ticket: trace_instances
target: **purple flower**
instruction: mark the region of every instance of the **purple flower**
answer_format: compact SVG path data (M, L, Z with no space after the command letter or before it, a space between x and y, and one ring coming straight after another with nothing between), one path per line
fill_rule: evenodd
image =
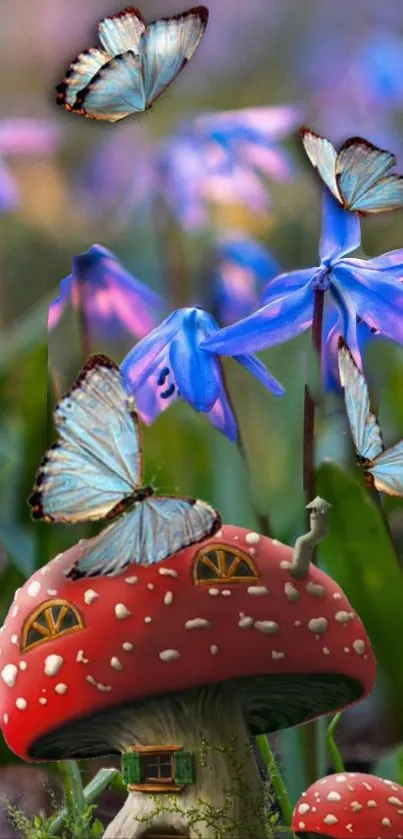
M257 307L259 303L263 286L279 272L279 266L268 250L251 238L235 233L218 241L216 246L217 254L213 288L215 309L219 322L224 325L231 324L253 312Z
M201 349L201 344L206 337L213 335L218 331L218 325L210 314L201 308L193 307L176 310L132 349L122 362L121 367L127 388L135 397L137 409L144 422L149 424L174 401L181 397L195 410L206 414L211 423L232 441L236 441L238 434L237 423L227 393L221 364L218 355ZM233 358L249 370L276 396L283 396L284 389L253 354L238 353Z
M360 246L360 221L358 216L342 208L329 192L325 190L323 204L323 222L320 246L320 265L279 275L267 284L263 297L263 306L254 313L238 323L225 328L202 342L201 348L229 356L241 352L251 353L290 340L313 325L314 290L322 290L327 293L337 310L337 326L350 348L357 362L362 365L357 333L357 317L382 336L403 344L403 250L397 250L367 261L346 256ZM329 347L329 332L327 338Z
M52 153L56 148L60 140L60 133L56 126L51 123L33 119L11 118L0 121L0 211L9 211L15 209L18 203L18 187L12 175L4 162L4 157L10 155L46 155Z
M72 304L74 310L83 313L89 333L95 335L118 335L123 329L137 338L141 338L152 330L158 322L165 305L161 297L128 273L116 257L108 250L98 245L93 245L88 251L73 258L71 274L60 282L60 295L49 306L48 329L52 331L58 323L68 302Z
M265 213L271 204L264 178L283 181L291 176L293 169L289 156L278 144L301 120L301 111L294 106L260 107L204 115L184 123L176 133L155 146L135 127L129 126L118 130L111 140L104 141L97 155L86 166L81 180L81 191L86 207L96 212L99 206L116 207L122 220L129 212L152 205L155 200L163 199L185 228L197 230L209 225L209 203L241 203L258 213Z

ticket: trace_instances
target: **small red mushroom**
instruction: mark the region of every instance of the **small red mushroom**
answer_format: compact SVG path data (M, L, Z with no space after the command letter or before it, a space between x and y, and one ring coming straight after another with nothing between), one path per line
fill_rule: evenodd
M342 774L333 774L317 781L303 793L294 810L292 828L296 836L307 839L362 839L403 839L403 787L388 780L367 774L346 772Z
M0 725L9 747L26 761L86 757L118 751L115 740L108 739L111 711L117 720L121 708L161 696L172 695L207 686L225 685L227 693L232 690L253 735L292 726L342 708L366 696L373 687L376 667L370 644L362 623L336 582L312 564L304 580L291 577L292 548L240 527L225 526L215 536L183 550L163 562L150 566L131 565L121 576L70 581L65 575L80 554L80 543L38 570L16 593L0 635Z

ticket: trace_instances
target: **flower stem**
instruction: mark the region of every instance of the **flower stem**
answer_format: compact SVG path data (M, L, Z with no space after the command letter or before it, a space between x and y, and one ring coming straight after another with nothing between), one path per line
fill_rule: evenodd
M308 385L306 383L304 395L304 419L303 442L303 487L306 494L306 498L308 503L316 496L315 475L315 402L312 396ZM324 290L314 290L314 307L312 329L312 342L318 353L319 357L319 362L321 362L324 297ZM307 509L306 523L309 527L309 517L310 513Z
M113 786L119 782L119 770L112 768L102 768L97 774L83 790L83 795L86 808L94 802L109 786ZM62 808L55 818L50 823L47 828L47 831L50 836L54 836L58 834L68 813L67 806ZM124 793L127 791L121 784L122 792Z
M343 773L345 769L343 759L334 739L334 733L336 726L337 726L342 715L342 712L338 712L333 718L328 727L326 734L326 743L329 754L331 758L335 773Z
M290 826L292 821L293 809L274 754L266 735L257 735L256 741L262 756L263 761L268 774L268 778L272 785L280 808L287 825Z
M82 782L81 775L77 762L71 760L57 761L57 767L62 777L63 781L66 811L75 816L84 814L87 806L85 800Z

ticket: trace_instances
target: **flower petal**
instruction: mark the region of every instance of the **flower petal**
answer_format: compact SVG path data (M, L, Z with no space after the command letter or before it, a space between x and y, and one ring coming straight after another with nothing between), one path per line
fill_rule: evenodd
M183 320L182 328L178 330L170 344L170 362L181 397L191 405L197 411L205 412L211 410L219 395L222 382L222 375L219 361L210 354L199 348L200 340L206 333L204 326L204 314L201 310L191 309Z
M252 315L234 325L225 328L201 342L200 347L211 352L217 352L223 355L236 355L254 352L290 340L308 328L312 324L314 298L310 281L299 290L291 292L259 309Z
M369 326L379 330L384 337L403 343L403 285L393 279L388 279L385 275L375 271L356 269L348 260L341 262L334 268L332 273L336 282L347 292L358 314Z
M62 316L67 304L71 297L72 275L69 275L60 282L59 290L60 292L58 297L53 300L49 306L48 313L48 322L47 327L49 331L55 328L59 322Z
M246 368L269 390L276 396L284 396L285 390L282 386L268 370L264 364L254 354L249 354L245 355L235 355L233 359Z
M361 242L360 219L358 215L349 211L344 209L340 204L333 196L328 189L325 189L323 194L322 213L322 232L320 242L319 252L321 261L327 264L338 258L353 251L359 247Z
M275 300L293 291L301 289L308 281L313 279L317 270L316 268L309 268L281 274L268 282L264 288L261 301L261 304L266 305Z
M143 383L148 377L151 367L158 357L161 352L169 343L181 325L183 316L180 310L173 312L157 327L150 333L139 341L126 356L120 366L123 375L133 393L133 388L140 388Z
M403 249L398 249L369 260L363 260L351 258L343 260L346 265L350 265L355 270L373 270L387 273L390 278L394 278L403 279Z
M224 387L223 387L219 396L210 411L206 412L206 415L211 423L229 439L233 442L236 442L238 438L238 428L236 419Z
M135 385L130 389L135 397L136 407L141 418L146 424L151 424L159 414L166 410L171 404L179 398L179 393L172 372L169 367L169 352L166 347L151 367L148 376L139 387Z

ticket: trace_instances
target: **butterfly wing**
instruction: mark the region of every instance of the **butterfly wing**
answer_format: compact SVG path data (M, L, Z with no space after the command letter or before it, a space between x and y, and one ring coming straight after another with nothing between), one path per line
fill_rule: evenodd
M90 359L70 391L61 401L55 411L55 422L59 438L44 457L36 477L36 483L29 501L34 518L67 523L94 520L108 516L126 498L130 498L141 482L142 460L141 445L137 415L129 409L120 371L112 361L105 356L95 356Z
M67 576L73 579L103 575L108 576L115 576L121 573L129 564L150 565L160 562L185 547L201 541L216 532L221 527L221 518L218 512L204 502L188 498L151 496L124 515L94 538L88 541L81 556Z
M346 408L354 443L359 456L372 461L382 452L384 448L380 430L376 417L371 410L368 389L364 376L358 368L349 349L341 337L339 341L338 360L340 379L343 388Z
M120 120L127 116L145 110L145 99L140 58L130 50L113 58L98 71L86 87L77 95L74 110L81 115L92 119L113 122Z
M158 97L175 78L191 58L204 33L208 20L208 10L201 5L174 17L158 20L148 26L142 38L142 67L145 96L147 108Z
M367 193L380 179L386 175L396 162L395 156L391 153L375 146L361 138L350 138L341 148L337 158L336 169L336 181L345 207L351 210L371 211L370 200L367 199Z
M391 495L403 496L403 440L398 443L378 456L368 470L372 475L374 479L375 487L379 490Z
M140 37L147 28L140 11L133 7L126 9L115 15L107 17L100 21L98 28L99 38L104 49L113 57L128 51L139 52Z
M403 207L403 176L395 174L391 174L381 178L371 187L367 189L361 197L354 200L354 210L365 213L375 213L395 210Z
M97 48L91 48L82 53L72 62L64 80L56 87L57 94L56 101L59 105L63 105L68 110L72 110L75 104L77 95L82 89L86 87L91 80L101 68L110 61L110 55L107 53Z
M336 179L336 166L337 154L332 144L326 139L306 128L301 128L300 132L304 148L313 166L318 169L319 174L323 181L335 197L340 201L341 198Z

